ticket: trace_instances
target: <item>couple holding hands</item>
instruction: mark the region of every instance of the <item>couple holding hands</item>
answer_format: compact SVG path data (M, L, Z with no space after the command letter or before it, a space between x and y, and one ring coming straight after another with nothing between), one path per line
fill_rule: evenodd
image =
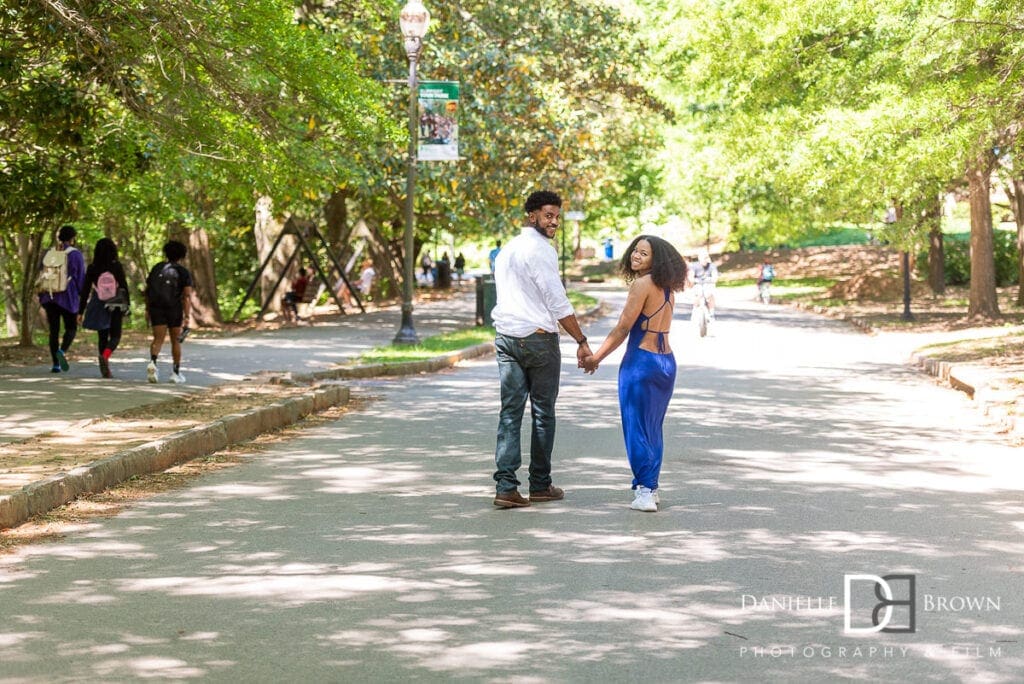
M565 492L551 483L551 458L555 429L555 409L561 364L558 328L559 324L578 342L577 365L591 375L602 361L626 341L627 347L618 375L619 403L628 461L633 472L633 510L653 512L658 510L658 484L663 452L662 426L675 381L676 365L668 340L675 301L673 293L684 289L687 265L678 252L662 238L643 235L634 239L621 260L620 271L630 288L618 322L595 353L579 325L559 277L557 255L550 241L558 231L562 201L555 192L541 191L532 193L525 202L526 227L499 252L495 264L497 303L492 313L496 331L496 346L501 388L501 404L495 457L496 507L513 508L562 499ZM529 474L529 499L519 494L516 472L522 464L520 431L527 398L531 404L532 421Z

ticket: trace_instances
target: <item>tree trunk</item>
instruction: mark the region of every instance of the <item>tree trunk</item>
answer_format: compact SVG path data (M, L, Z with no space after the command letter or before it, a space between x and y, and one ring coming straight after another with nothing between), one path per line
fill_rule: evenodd
M9 245L9 238L0 236L0 289L2 293L6 327L6 337L16 337L19 332L18 322L20 318L19 298L13 276L15 272L24 270L14 255L14 247Z
M1018 270L1018 292L1016 302L1018 306L1024 306L1024 178L1014 178L1007 188L1007 193L1010 199L1010 204L1017 228Z
M933 294L940 295L945 294L944 245L944 241L941 226L942 207L940 198L937 194L933 204L925 210L924 220L929 229L929 249L928 262L929 272L928 281Z
M351 230L348 217L348 193L344 190L338 190L328 199L324 206L325 229L324 237L340 259L341 252Z
M333 194L324 207L325 224L325 237L331 249L342 265L347 265L355 253L354 235L358 233L369 234L362 221L350 221L348 201L349 197L347 191L340 190Z
M277 238L283 230L285 222L273 214L273 201L270 197L262 196L256 201L255 212L254 234L258 254L259 264L263 263ZM274 296L272 290L289 257L298 248L295 237L287 236L282 240L273 257L260 277L260 297L259 306L271 296L268 310L280 311L280 297ZM284 295L284 289L279 293Z
M155 264L148 263L144 248L147 241L147 232L144 225L136 222L132 224L126 233L126 239L118 244L120 259L125 269L130 289L132 282L137 283L136 287L131 291L131 299L133 311L144 312L144 291L149 271Z
M189 235L189 267L192 272L195 292L192 303L192 318L194 323L200 326L220 326L223 321L217 297L217 285L213 259L207 232L202 227L191 231Z
M994 243L990 191L991 162L986 159L979 161L968 173L971 230L970 245L970 263L971 267L968 317L994 318L999 316L999 311L996 288L994 254Z
M32 336L40 308L35 289L35 282L39 268L44 232L38 231L29 236L19 235L17 239L19 260L24 266L24 274L19 294L20 327L19 346L26 347L34 347Z

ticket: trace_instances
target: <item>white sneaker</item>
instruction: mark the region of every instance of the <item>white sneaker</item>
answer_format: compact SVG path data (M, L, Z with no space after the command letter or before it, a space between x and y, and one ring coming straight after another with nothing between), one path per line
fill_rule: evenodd
M147 367L147 376L148 382L153 383L158 383L159 379L157 367L155 362L150 361Z
M654 492L647 488L642 486L637 488L637 493L630 507L634 510L646 512L655 512L659 509L653 498Z
M652 495L652 499L656 505L660 507L660 501L659 490L653 490Z
M169 382L177 384L184 384L186 381L185 377L181 374L177 372L172 372L169 378Z

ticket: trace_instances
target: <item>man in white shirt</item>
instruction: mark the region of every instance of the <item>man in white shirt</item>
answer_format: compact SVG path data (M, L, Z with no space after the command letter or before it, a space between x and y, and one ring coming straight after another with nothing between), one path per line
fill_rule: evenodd
M578 344L577 367L591 352L559 277L557 255L550 242L558 230L562 199L551 191L536 191L526 199L527 226L498 253L495 263L497 302L492 314L496 331L496 345L501 387L501 405L495 458L496 506L504 508L524 507L536 503L562 499L565 492L551 483L551 460L555 430L555 402L558 394L561 363L558 328L559 323ZM529 500L519 493L516 472L522 464L520 430L527 399L531 402L532 430L529 473Z

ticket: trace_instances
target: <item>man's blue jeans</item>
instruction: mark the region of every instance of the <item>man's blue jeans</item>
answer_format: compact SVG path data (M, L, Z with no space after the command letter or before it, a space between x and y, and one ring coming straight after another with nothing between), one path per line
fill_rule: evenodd
M555 403L558 395L561 357L557 333L535 333L521 339L498 334L495 340L500 379L501 405L495 457L496 471L494 475L497 494L512 491L520 485L515 473L522 464L521 439L521 426L527 398L531 401L532 433L530 450L529 487L531 492L546 490L551 484L551 461L555 432Z

